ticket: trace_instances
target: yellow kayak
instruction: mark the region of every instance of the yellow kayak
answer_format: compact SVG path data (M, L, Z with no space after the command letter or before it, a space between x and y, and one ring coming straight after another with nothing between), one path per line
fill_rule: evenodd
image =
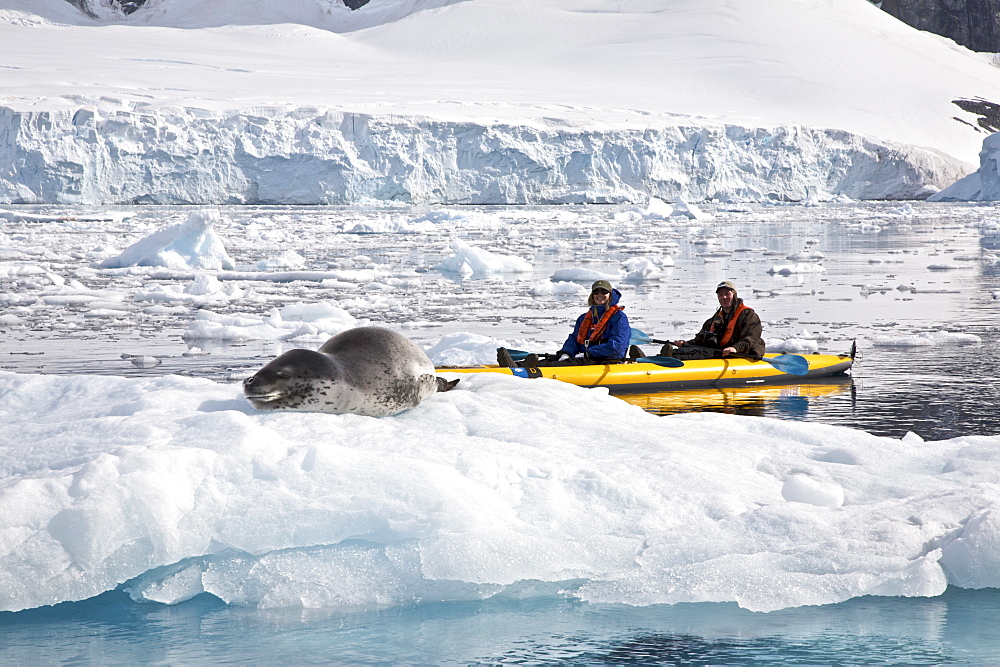
M808 361L808 371L804 374L790 374L778 369L766 360L777 358L777 354L767 354L764 360L756 361L740 358L727 358L684 361L681 367L665 367L655 363L627 361L623 363L525 368L511 368L494 365L459 367L437 367L438 373L498 373L527 378L545 377L584 387L607 387L611 393L644 393L706 387L739 387L759 385L808 383L817 379L844 375L853 366L853 357L849 354L814 354L796 355Z

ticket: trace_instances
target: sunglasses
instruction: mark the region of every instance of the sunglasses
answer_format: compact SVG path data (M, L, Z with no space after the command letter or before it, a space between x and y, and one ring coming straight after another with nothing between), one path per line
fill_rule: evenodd
M610 293L608 290L602 289L596 289L592 291L592 294L601 294L606 295Z

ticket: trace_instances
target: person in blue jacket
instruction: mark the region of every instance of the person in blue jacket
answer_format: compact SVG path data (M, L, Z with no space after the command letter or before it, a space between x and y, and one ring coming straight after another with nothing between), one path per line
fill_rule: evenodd
M498 348L497 355L499 365L511 367L518 365L525 367L619 363L628 355L631 332L629 322L622 306L618 304L622 294L606 280L599 280L593 283L588 301L589 309L577 319L573 331L553 358L540 360L536 354L529 355L519 364L515 364L506 348Z

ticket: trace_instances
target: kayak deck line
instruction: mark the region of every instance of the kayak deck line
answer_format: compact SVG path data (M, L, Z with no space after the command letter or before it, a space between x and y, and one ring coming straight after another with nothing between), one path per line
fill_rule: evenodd
M584 387L606 387L612 393L643 393L660 390L712 387L807 383L816 379L846 374L854 364L851 354L807 354L799 355L808 361L809 369L805 375L795 375L783 372L766 362L739 358L706 359L685 361L683 367L665 367L652 363L626 361L619 364L601 364L541 367L535 368L511 368L489 365L458 367L440 367L436 369L439 373L498 373L527 378L544 377ZM777 357L775 353L764 357Z

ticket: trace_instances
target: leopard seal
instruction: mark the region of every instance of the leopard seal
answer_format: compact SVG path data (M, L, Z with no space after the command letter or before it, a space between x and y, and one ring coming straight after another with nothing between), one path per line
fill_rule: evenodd
M436 376L434 366L424 352L412 342L398 333L379 327L359 327L344 331L327 340L318 350L294 349L280 355L243 382L244 396L258 410L281 410L323 412L337 414L353 414L379 417L391 415L413 407L437 391L449 391L458 381L449 382Z

